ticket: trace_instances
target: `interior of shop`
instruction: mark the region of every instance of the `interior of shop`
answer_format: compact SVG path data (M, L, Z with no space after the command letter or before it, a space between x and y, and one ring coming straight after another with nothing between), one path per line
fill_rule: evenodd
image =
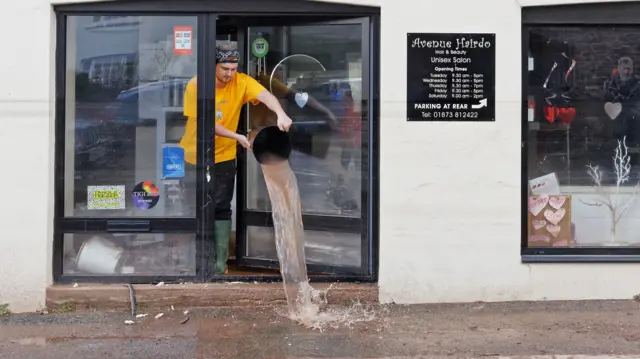
M186 223L200 215L194 204L184 203L184 187L196 186L197 179L169 171L166 165L185 132L183 95L187 83L198 74L198 17L182 16L74 16L67 19L65 131L65 217L102 218L118 230L64 233L62 274L71 277L127 276L180 277L196 276L200 259L197 235L177 228L159 232L143 220L182 219ZM289 160L298 182L305 229L305 250L310 276L332 276L358 272L366 259L368 234L363 219L366 214L368 155L363 150L363 139L368 137L367 87L368 27L362 18L327 19L323 18L216 16L216 42L236 46L242 57L238 70L257 79L268 78L269 89L275 96L274 83L282 89L278 97L282 106L294 122L290 135L292 151ZM227 277L279 276L270 201L260 166L252 154L238 149L236 184L232 205L232 230ZM245 133L275 122L275 115L257 106L247 105L242 112L238 132ZM177 33L191 37L190 43L178 48Z

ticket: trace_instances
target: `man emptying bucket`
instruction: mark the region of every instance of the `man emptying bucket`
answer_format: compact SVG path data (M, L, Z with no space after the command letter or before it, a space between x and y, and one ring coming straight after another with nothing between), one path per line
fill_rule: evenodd
M254 104L263 103L277 115L277 126L282 131L288 131L292 123L276 98L258 82L246 74L237 72L240 54L232 44L216 45L215 144L214 157L215 163L213 176L215 180L215 191L213 200L215 205L215 260L209 262L209 270L217 275L226 274L232 223L231 201L233 200L236 168L236 142L244 147L250 150L251 144L246 136L236 133L242 106L248 102ZM185 133L180 142L180 146L184 149L186 166L186 175L195 177L197 154L197 80L195 76L187 85L184 96L184 114L187 118ZM195 189L191 189L188 200L195 204Z

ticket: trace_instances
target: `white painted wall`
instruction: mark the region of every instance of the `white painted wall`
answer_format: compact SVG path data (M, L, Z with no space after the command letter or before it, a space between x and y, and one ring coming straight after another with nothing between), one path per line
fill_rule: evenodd
M551 299L629 298L638 291L626 280L640 268L634 264L521 264L519 254L520 232L520 6L583 2L571 0L452 0L448 1L380 0L354 0L350 2L382 6L381 136L380 267L380 301L407 303ZM50 0L6 1L0 14L0 28L4 34L17 34L5 42L0 71L0 145L5 173L0 179L3 190L3 207L0 216L0 303L9 303L14 311L34 310L44 303L45 288L51 281L53 194L53 97L54 19ZM405 119L406 32L495 32L497 40L497 122L491 123L407 123Z
M518 0L476 1L472 0L428 1L397 0L387 6L387 0L378 0L382 7L381 81L380 266L379 284L381 302L405 303L564 299L629 298L638 290L626 284L626 279L640 268L637 264L547 264L525 265L520 261L521 220L520 216L521 62L521 8ZM405 117L406 82L405 78L406 56L405 38L407 32L496 32L496 123L407 123ZM521 1L527 5L545 5L552 1ZM354 3L371 3L361 0Z
M3 3L3 9L0 13L0 29L11 38L3 47L0 65L0 152L2 156L3 174L0 178L0 186L3 190L0 214L0 303L9 303L13 311L34 310L44 305L45 289L51 277L53 186L53 39L54 19L49 3L43 0Z

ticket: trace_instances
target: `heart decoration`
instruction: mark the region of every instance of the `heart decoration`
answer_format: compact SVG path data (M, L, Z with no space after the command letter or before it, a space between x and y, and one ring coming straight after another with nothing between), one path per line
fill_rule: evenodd
M607 115L613 120L614 120L618 117L622 110L622 105L619 103L614 103L608 102L604 104L604 109Z
M546 228L549 233L555 238L557 238L561 230L561 227L557 225L547 225Z
M552 239L548 236L544 235L534 235L530 237L530 242L542 242L549 243L551 240Z
M564 208L561 208L555 212L549 209L544 212L544 217L550 222L555 225L557 225L564 217L566 212Z
M576 109L572 107L568 108L558 108L557 112L558 116L561 120L561 121L567 125L570 125L576 115Z
M529 197L529 209L531 213L535 216L536 216L546 207L549 202L549 196L545 194L537 197L538 198L534 197L533 196Z
M295 97L295 101L297 105L301 108L305 108L304 107L307 103L309 95L305 92L303 93L296 93Z
M568 246L568 240L564 239L566 240L563 240L556 242L551 245L554 247L564 247Z
M544 112L545 117L548 122L552 124L555 122L556 111L555 107L547 106L545 106L543 110Z
M557 210L561 208L564 204L566 200L566 197L562 196L555 196L551 198L550 197L549 204L550 206Z
M534 220L533 219L532 224L535 230L538 230L544 227L548 223L544 220Z

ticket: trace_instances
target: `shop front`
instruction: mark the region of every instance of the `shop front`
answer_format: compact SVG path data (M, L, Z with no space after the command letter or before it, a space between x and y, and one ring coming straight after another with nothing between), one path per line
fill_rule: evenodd
M239 71L265 83L292 119L290 162L299 183L309 276L316 282L365 282L378 288L380 303L407 303L579 299L625 299L638 293L627 279L637 271L640 251L634 235L640 208L638 193L640 151L637 65L640 5L636 2L611 2L531 0L451 1L361 0L347 4L334 1L65 1L47 2L33 0L10 3L0 16L5 33L18 31L27 35L7 45L0 71L0 149L10 170L1 180L6 207L0 244L0 304L8 302L14 311L34 310L43 304L47 287L74 287L70 283L142 283L279 281L272 208L263 172L252 153L238 148L232 201L232 228L227 274L216 274L210 267L216 241L214 195L216 191L213 125L219 113L215 83L216 45L232 46L240 51ZM195 152L186 153L181 143L186 131L184 92L193 78L197 79ZM273 117L269 112L249 104L240 113L239 133L246 134ZM185 170L196 161L195 171Z
M216 96L216 47L221 44L240 52L238 71L254 78L275 95L294 123L289 134L292 150L289 159L299 184L308 268L312 280L374 281L377 273L372 229L374 192L371 183L374 174L372 141L375 121L373 67L375 43L373 35L379 8L291 1L250 3L212 2L115 2L60 5L54 8L56 16L56 142L55 223L53 265L55 283L85 282L128 283L228 281L278 281L279 275L271 204L261 169L253 154L238 145L235 187L221 189L216 180L220 164L215 160L213 127L225 107ZM249 133L276 121L266 107L246 105L240 115L239 133ZM216 198L221 190L232 199L231 238L216 236ZM188 106L197 107L197 152L184 146L190 130L187 124ZM226 273L215 273L216 251L221 250L216 241L232 242ZM197 77L197 100L185 105L185 88ZM252 13L240 12L248 6Z

